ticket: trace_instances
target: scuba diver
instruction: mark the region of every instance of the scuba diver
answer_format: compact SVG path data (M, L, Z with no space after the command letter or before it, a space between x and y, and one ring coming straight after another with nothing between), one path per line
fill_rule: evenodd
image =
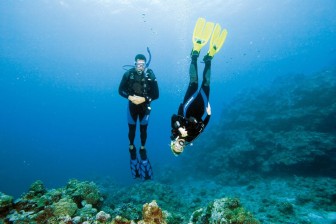
M181 154L186 146L192 143L204 130L210 119L211 113L211 109L209 101L210 87L211 62L215 54L220 50L223 45L227 35L227 31L225 28L221 33L221 26L217 23L215 27L213 22L208 22L203 18L199 18L195 26L193 34L193 48L191 54L191 63L189 69L189 77L190 79L188 88L184 97L183 103L180 104L177 116L176 114L172 115L171 122L171 142L170 146L173 153L176 157ZM209 40L211 37L209 50L203 59L205 66L203 72L203 80L200 88L198 91L198 73L197 60L199 56L201 48L205 46Z
M147 67L150 63L151 55L148 47L147 49L149 56L149 60L146 64L146 57L142 54L137 54L135 57L135 66L125 72L119 86L119 94L128 100L127 113L129 132L128 131L129 145L130 159L131 173L133 178L140 178L143 180L151 179L153 174L150 162L148 160L145 146L147 137L147 129L151 108L150 103L159 98L159 91L157 81L153 71ZM134 143L137 122L138 118L140 125L140 134L141 146L139 151L140 159L137 158L137 152Z

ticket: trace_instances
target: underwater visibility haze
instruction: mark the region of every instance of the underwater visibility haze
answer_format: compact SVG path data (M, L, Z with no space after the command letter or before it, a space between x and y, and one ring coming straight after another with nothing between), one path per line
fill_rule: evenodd
M129 166L127 113L127 100L118 94L118 87L124 72L123 65L133 65L135 55L141 53L148 57L146 47L150 49L152 57L150 67L157 77L160 93L159 99L153 102L148 129L147 150L154 172L154 184L173 185L187 179L189 187L198 193L199 181L206 179L224 186L229 184L222 179L232 178L234 185L248 185L247 177L280 175L324 176L332 180L328 182L333 189L335 180L336 140L335 74L336 56L336 2L332 0L246 1L217 0L213 1L162 1L158 0L132 1L111 0L87 1L56 0L10 1L0 1L0 191L16 198L28 190L30 185L40 179L48 189L62 187L71 179L102 181L129 187L137 186L140 181L132 179ZM210 122L203 134L178 157L173 156L169 147L171 114L176 113L187 87L193 28L198 17L220 24L229 32L223 47L213 60L210 99L212 111ZM219 198L211 188L211 193L199 201ZM140 147L139 126L136 135L136 148ZM335 206L330 209L329 204L322 209L336 213ZM269 187L256 184L252 187L265 190ZM154 191L148 183L144 183L144 189ZM201 50L201 59L206 53L208 45ZM329 220L336 220L334 213L328 214ZM316 223L330 223L316 219ZM199 63L199 72L205 64Z

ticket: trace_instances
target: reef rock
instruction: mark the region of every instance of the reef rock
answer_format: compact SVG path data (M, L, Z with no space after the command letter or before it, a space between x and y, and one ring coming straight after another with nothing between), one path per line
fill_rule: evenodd
M80 206L81 204L86 203L90 204L94 207L99 207L101 203L102 199L103 200L98 188L94 182L90 182L86 181L82 182L74 179L69 181L66 187L67 194L71 195L76 204Z
M143 220L139 221L138 224L166 224L165 216L161 209L157 204L155 200L154 199L151 203L147 203L143 205Z
M96 216L96 220L100 222L105 223L109 218L110 220L111 216L105 212L103 211L101 211L97 213Z
M13 205L13 197L12 197L8 195L6 195L1 192L0 193L0 216L1 218L1 213L4 213L10 210Z
M82 223L85 219L90 218L93 220L98 219L102 224L103 221L108 219L108 214L99 213L97 214L98 209L103 200L97 186L92 182L82 182L75 180L70 180L68 184L65 188L46 190L42 182L43 181L36 181L30 186L29 191L20 198L14 201L12 197L0 193L0 224L3 219L5 222L36 223L71 223L79 219Z
M74 215L77 209L78 209L76 203L70 198L62 198L61 200L56 203L52 206L53 208L53 213L56 217L61 216L70 216L70 217Z
M116 216L112 221L112 223L110 224L135 224L135 222L133 221L131 221L125 218L120 216Z
M230 198L221 198L223 199L218 199L209 204L206 208L202 208L194 212L191 217L189 223L196 224L212 223L229 224L233 223L238 224L243 224L247 223L252 224L259 224L260 222L254 218L252 214L244 209L240 204L239 200L235 198L234 199Z

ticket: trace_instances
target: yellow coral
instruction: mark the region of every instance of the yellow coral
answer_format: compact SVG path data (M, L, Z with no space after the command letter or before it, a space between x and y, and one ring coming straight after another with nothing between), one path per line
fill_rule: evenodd
M120 216L116 216L112 221L111 224L134 224L134 222L132 221L127 220L127 219Z
M138 224L167 224L165 217L161 209L157 204L155 200L154 199L151 203L147 203L143 205L143 220L139 221Z

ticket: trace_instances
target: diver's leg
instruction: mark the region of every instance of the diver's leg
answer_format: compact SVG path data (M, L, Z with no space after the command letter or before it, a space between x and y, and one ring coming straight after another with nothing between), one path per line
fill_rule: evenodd
M129 126L129 134L128 134L130 145L129 144L130 160L130 164L131 174L134 179L140 177L139 168L139 163L138 163L136 147L135 148L134 143L136 128L136 124L128 124Z
M191 96L197 91L198 87L198 72L197 59L199 55L199 53L195 51L193 51L191 56L192 58L191 63L189 69L189 85L184 98L183 103L184 104L188 101Z
M207 54L208 55L205 55L203 60L205 64L205 66L203 72L203 77L202 86L210 86L211 69L211 63L212 57Z
M190 106L195 99L198 91L198 72L197 59L199 55L199 52L193 50L191 56L192 58L189 70L189 77L190 79L188 88L184 97L183 103L180 106L178 112L178 114L185 117L187 116L187 112Z
M147 130L149 118L150 111L145 106L139 116L140 120L140 132L141 146L139 152L140 156L139 165L139 171L141 179L144 180L152 179L153 173L151 165L148 159L146 150L145 146L147 137Z
M195 51L192 51L191 56L191 61L190 65L189 70L190 83L188 84L194 83L198 83L198 71L197 60L199 56L199 52Z
M151 111L146 108L148 107L143 107L140 114L139 113L140 125L140 134L141 144L141 148L144 148L146 143L147 135L147 128L149 120L150 112Z
M209 99L210 89L211 68L211 63L212 57L207 54L208 55L205 55L203 60L205 64L205 66L203 72L203 80L202 82L200 94L201 94L205 105L204 105L206 108Z
M146 143L147 137L147 129L148 125L147 124L145 125L140 125L140 134L141 144L141 148L145 148L144 147Z
M203 120L205 115L207 114L206 109L208 106L209 102L210 88L211 68L211 64L212 56L211 58L208 54L206 55L205 55L203 60L205 64L205 66L203 72L203 79L201 87L197 97L196 96L196 100L199 106L199 114L197 115L201 116L201 117Z
M128 110L128 116L127 114L128 121L129 133L128 131L129 145L129 149L131 157L131 159L136 159L136 150L134 146L134 142L136 131L136 124L137 118L136 107L130 102L129 102L127 110Z
M147 129L148 125L140 125L140 131L141 145L139 153L140 153L140 156L142 160L146 160L147 158L146 150L145 147L147 136Z
M152 179L153 173L151 165L149 160L147 156L147 152L145 146L147 135L147 125L140 125L141 135L141 143L142 145L139 151L140 156L139 165L139 171L141 179L144 180Z
M129 137L129 142L130 146L134 145L134 142L136 130L136 125L134 124L128 124L129 128L128 139Z

